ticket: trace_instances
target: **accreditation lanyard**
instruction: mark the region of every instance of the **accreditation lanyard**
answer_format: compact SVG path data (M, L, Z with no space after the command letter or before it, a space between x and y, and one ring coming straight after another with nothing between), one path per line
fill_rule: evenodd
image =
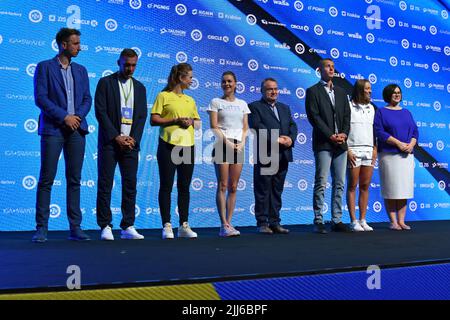
M132 125L133 107L128 105L128 101L130 100L132 91L133 89L133 83L132 79L130 79L131 83L127 94L121 81L119 81L123 97L125 103L121 107L121 111L122 115L121 122L122 124L131 125Z

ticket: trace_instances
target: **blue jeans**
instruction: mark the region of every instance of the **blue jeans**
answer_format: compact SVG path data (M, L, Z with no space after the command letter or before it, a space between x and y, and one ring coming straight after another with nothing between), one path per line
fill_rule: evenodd
M37 190L36 205L36 224L38 228L43 227L47 229L50 212L50 205L51 191L57 171L58 160L62 150L64 150L66 185L67 183L66 196L66 202L67 214L71 230L75 229L80 227L82 216L80 208L80 197L81 175L85 149L85 136L76 131L75 132L62 136L41 135L41 164L39 181Z
M341 222L342 216L342 199L344 191L347 160L347 152L343 151L336 152L330 151L320 151L314 153L316 166L315 171L315 180L313 196L314 224L319 224L323 223L323 216L322 211L324 200L324 194L328 178L328 174L331 168L332 180L332 195L331 199L332 219L333 224Z

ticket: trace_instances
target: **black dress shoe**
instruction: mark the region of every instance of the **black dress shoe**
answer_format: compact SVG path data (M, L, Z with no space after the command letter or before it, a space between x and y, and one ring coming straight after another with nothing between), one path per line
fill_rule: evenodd
M74 241L89 241L90 239L90 237L80 229L78 228L70 231L70 234L68 239Z
M275 226L271 226L270 229L274 232L272 233L281 234L288 234L289 232L289 230L280 226L281 225L277 225Z
M317 233L322 234L326 234L329 232L326 229L324 224L315 224L314 227L314 232Z
M257 229L259 233L266 234L273 234L273 232L271 228L266 225L262 225L264 226L257 227L259 228Z
M337 223L333 223L331 227L331 230L335 232L351 232L351 229L345 224L341 222Z

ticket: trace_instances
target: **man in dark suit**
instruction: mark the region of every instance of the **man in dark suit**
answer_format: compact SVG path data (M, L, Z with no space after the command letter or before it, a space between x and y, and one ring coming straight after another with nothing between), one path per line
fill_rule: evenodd
M70 226L70 240L89 240L88 236L81 230L82 213L80 207L80 181L85 149L85 136L88 132L86 117L91 107L92 100L89 90L89 83L87 71L84 67L72 61L80 51L80 33L77 29L61 28L55 37L60 52L52 59L40 62L37 66L34 77L34 92L36 105L41 109L38 132L41 137L41 164L36 203L36 232L32 239L33 242L45 242L47 238L51 190L57 170L58 160L62 150L64 151L67 184L66 195L67 214Z
M292 150L297 134L297 127L292 118L289 106L277 101L278 97L278 88L277 81L272 78L267 78L261 83L262 99L254 102L249 105L251 112L249 119L251 128L255 130L257 139L256 160L254 155L254 185L255 207L255 215L257 222L258 232L265 234L271 234L275 233L286 234L290 231L280 225L280 210L282 206L282 201L281 197L288 168L288 163L293 161Z
M321 75L321 80L315 85L307 89L305 106L308 119L313 128L313 148L316 168L315 173L315 180L313 196L313 203L315 232L323 234L327 233L324 223L322 211L324 200L324 193L330 169L331 167L333 180L332 189L332 231L348 232L349 228L341 222L342 214L342 197L344 189L347 158L347 146L346 142L350 127L350 113L349 102L346 94L343 89L333 85L332 80L335 72L334 63L331 59L324 59L320 61L319 68Z
M95 96L95 113L99 124L98 141L98 173L97 210L97 222L101 229L101 240L114 240L112 229L112 215L110 207L115 168L118 162L122 180L122 219L120 224L122 239L144 239L142 235L137 232L134 226L135 217L136 191L138 163L138 155L140 148L140 143L147 115L147 109L146 90L143 84L132 77L137 65L138 57L135 51L131 49L124 49L121 53L118 61L119 71L109 76L100 79L97 86Z

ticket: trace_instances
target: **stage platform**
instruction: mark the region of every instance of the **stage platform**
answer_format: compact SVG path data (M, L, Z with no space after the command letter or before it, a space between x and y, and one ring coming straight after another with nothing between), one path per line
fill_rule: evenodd
M312 226L289 226L291 233L287 235L262 235L257 233L255 227L239 228L242 236L234 238L218 238L218 228L196 229L200 237L196 239L160 240L161 230L141 230L146 238L139 241L121 240L117 230L114 231L117 240L111 242L99 241L99 231L87 231L94 240L87 242L74 242L66 240L68 232L50 232L46 244L31 243L32 232L0 232L0 293L34 292L67 290L66 283L70 274L66 273L68 266L75 265L81 269L81 286L85 289L156 286L249 280L362 271L370 265L376 265L382 268L403 267L450 262L450 243L449 239L450 221L441 221L411 222L412 231L390 231L387 223L373 224L375 231L367 233L331 233L324 235L312 233Z

